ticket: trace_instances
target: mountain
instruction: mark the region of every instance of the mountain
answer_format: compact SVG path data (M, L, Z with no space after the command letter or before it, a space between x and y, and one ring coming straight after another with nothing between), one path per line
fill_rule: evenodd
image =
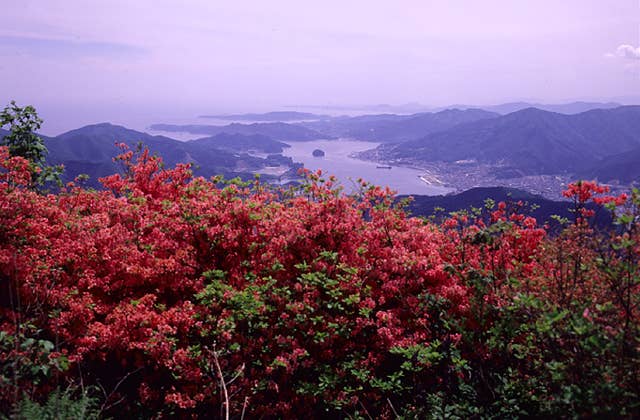
M334 137L355 138L360 139L359 136L366 132L366 137L370 137L367 131L373 131L397 122L407 120L414 115L380 114L369 114L351 117L347 116L334 117L326 120L297 123L297 124L322 133L328 136Z
M287 111L274 111L276 112L258 113L232 114L230 115L203 115L198 118L205 118L222 120L239 121L272 122L284 122L291 121L314 120L327 119L332 117L329 116L303 112Z
M553 226L551 216L556 215L572 220L574 216L571 211L573 204L568 201L555 201L517 189L502 187L480 187L467 190L460 193L443 196L430 196L412 195L413 199L409 204L407 208L411 215L426 217L443 213L436 213L436 208L444 209L444 216L454 211L468 210L472 207L483 208L486 199L491 199L497 202L503 201L507 203L522 201L525 206L520 213L535 217L540 224L548 222ZM610 224L611 219L606 211L596 211L596 222L600 225ZM397 199L405 198L402 196Z
M640 183L640 146L630 151L609 156L598 162L589 169L582 172L580 176L585 179L596 179L601 182L618 182L623 184Z
M90 186L99 186L98 178L118 172L121 168L118 163L113 162L112 158L121 152L114 144L121 141L134 150L139 143L148 147L152 153L159 155L168 166L173 166L178 163L193 163L194 175L207 177L219 174L227 176L246 175L253 170L263 167L266 160L244 154L238 154L215 148L205 142L182 142L163 136L155 136L107 123L86 126L70 131L53 138L45 138L45 144L49 150L48 164L65 164L65 181L71 180L83 173L90 175Z
M351 112L355 111L373 113L391 113L410 114L431 111L433 108L416 102L410 102L403 104L396 105L388 104L376 104L372 105L354 104L350 105L320 104L297 104L285 106L285 108L306 109L311 109L329 111L347 111Z
M566 114L576 114L596 109L610 109L622 106L622 103L612 102L589 102L578 101L569 103L555 104L547 104L527 102L512 102L494 105L487 105L483 106L473 105L475 106L459 104L450 106L446 108L437 108L437 110L443 110L449 108L453 108L466 109L475 108L497 113L503 115L519 111L528 108L535 108L551 112Z
M324 121L304 123L300 124L333 136L354 138L359 140L394 143L417 139L432 133L445 130L460 124L486 119L498 117L498 114L476 109L461 110L457 109L449 109L434 113L423 113L408 115L385 114L338 118Z
M590 167L607 156L628 151L640 146L640 106L625 106L607 110L599 109L573 115L567 115L529 108L503 116L459 125L447 130L431 134L420 139L402 143L394 147L380 148L381 152L386 159L407 159L414 162L475 160L483 163L507 165L528 174L549 174L581 171Z
M539 207L528 214L540 220L545 220L552 214L557 214L563 216L568 216L567 208L570 202L553 201L521 190L503 187L477 187L459 193L442 196L415 196L407 208L413 216L421 216L426 217L435 214L437 208L443 208L446 213L466 209L470 209L471 207L482 208L486 199L492 199L497 202L504 201L522 201Z
M266 136L257 134L253 135L248 135L221 133L214 136L197 139L189 142L192 146L197 144L212 148L237 152L245 152L254 151L266 153L282 153L283 149L290 147L288 144L276 141Z
M377 128L375 127L353 131L354 137L365 140L369 140L385 142L400 142L412 140L437 132L445 130L461 124L498 117L498 114L476 109L461 110L457 109L448 109L435 113L427 113L415 114L405 119L388 123Z
M613 102L608 102L604 103L598 102L579 102L581 101L561 104L544 104L536 103L516 102L484 107L481 108L501 114L507 114L531 107L551 112L566 114L577 114L596 109L610 109L620 107L621 104Z
M202 125L182 125L160 124L153 124L150 128L154 130L169 132L186 132L194 134L200 134L212 136L223 133L231 134L254 135L263 135L279 141L299 141L323 139L327 139L327 136L316 131L299 125L295 125L279 122L272 122L270 123L258 123L248 124L234 123L224 126Z
M556 104L548 104L535 102L521 101L489 105L450 104L446 106L438 106L438 107L423 105L416 102L399 105L382 104L374 105L355 105L347 106L325 105L296 105L288 106L291 108L302 108L323 110L344 111L354 111L374 113L389 113L406 114L423 113L428 112L433 113L448 109L480 109L501 114L503 115L532 107L553 112L568 114L574 114L588 111L594 109L608 109L618 107L624 105L640 104L640 97L636 96L625 96L623 97L616 97L606 102L594 101L590 102L586 101L578 101Z
M80 161L94 163L108 161L118 154L119 149L115 146L115 142L122 142L134 149L139 141L147 146L153 151L161 154L168 164L174 164L178 162L188 160L187 154L179 141L162 136L154 136L108 123L102 123L87 126L64 133L45 141L50 156L57 161Z

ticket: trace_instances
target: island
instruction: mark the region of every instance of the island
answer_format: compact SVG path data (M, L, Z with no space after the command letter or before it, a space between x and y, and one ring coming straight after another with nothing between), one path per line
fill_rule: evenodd
M321 157L325 156L325 152L323 150L319 149L315 149L314 151L313 149L312 155L315 157Z

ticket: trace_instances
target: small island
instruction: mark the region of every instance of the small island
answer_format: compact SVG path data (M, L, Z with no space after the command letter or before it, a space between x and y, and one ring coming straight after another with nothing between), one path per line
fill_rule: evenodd
M315 157L321 157L325 156L325 152L323 150L319 149L315 149L314 151L313 149L312 155Z

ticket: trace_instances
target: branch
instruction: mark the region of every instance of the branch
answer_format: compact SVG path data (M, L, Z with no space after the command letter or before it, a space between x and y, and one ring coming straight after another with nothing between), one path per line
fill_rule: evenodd
M217 351L214 349L212 353L217 373L222 391L224 396L225 412L225 420L229 420L229 399L225 381L224 377L219 364Z

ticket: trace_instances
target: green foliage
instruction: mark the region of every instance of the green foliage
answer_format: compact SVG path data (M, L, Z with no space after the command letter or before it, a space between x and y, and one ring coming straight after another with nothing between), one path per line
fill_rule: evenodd
M16 334L10 334L5 331L0 331L0 352L13 355L11 359L6 361L0 360L0 386L20 386L15 380L22 381L37 385L44 383L51 379L54 373L66 371L69 362L64 354L54 353L54 345L51 341L41 338L41 331L36 330L35 326L24 323Z
M99 408L97 404L97 400L91 397L85 392L75 392L71 387L63 391L57 389L50 393L47 399L44 403L40 403L29 398L25 397L19 404L12 416L13 419L26 420L82 420L95 419L99 418Z
M487 360L471 360L472 367L469 385L478 392L466 403L478 402L487 409L485 417L491 418L538 417L563 417L570 413L577 416L584 414L611 416L634 410L638 403L633 402L633 374L625 370L618 370L617 365L624 362L618 358L618 339L584 312L588 305L578 302L573 302L570 309L561 309L557 305L532 296L522 295L510 304L500 309L493 326L480 335L464 335L468 344L485 346L491 357Z
M29 105L23 108L19 107L13 100L0 114L0 127L9 126L10 132L3 140L3 144L8 145L11 156L21 156L35 164L41 164L44 160L47 151L43 141L35 132L40 128L43 121L38 116L34 107Z
M34 107L30 105L23 107L19 107L14 100L0 112L0 128L9 126L10 133L2 139L0 139L0 145L7 145L11 155L25 158L31 163L32 179L34 188L42 188L53 183L59 186L61 185L60 177L63 170L63 166L50 166L46 165L45 160L47 153L46 147L42 138L37 135L36 131L40 129L43 121L38 115Z

